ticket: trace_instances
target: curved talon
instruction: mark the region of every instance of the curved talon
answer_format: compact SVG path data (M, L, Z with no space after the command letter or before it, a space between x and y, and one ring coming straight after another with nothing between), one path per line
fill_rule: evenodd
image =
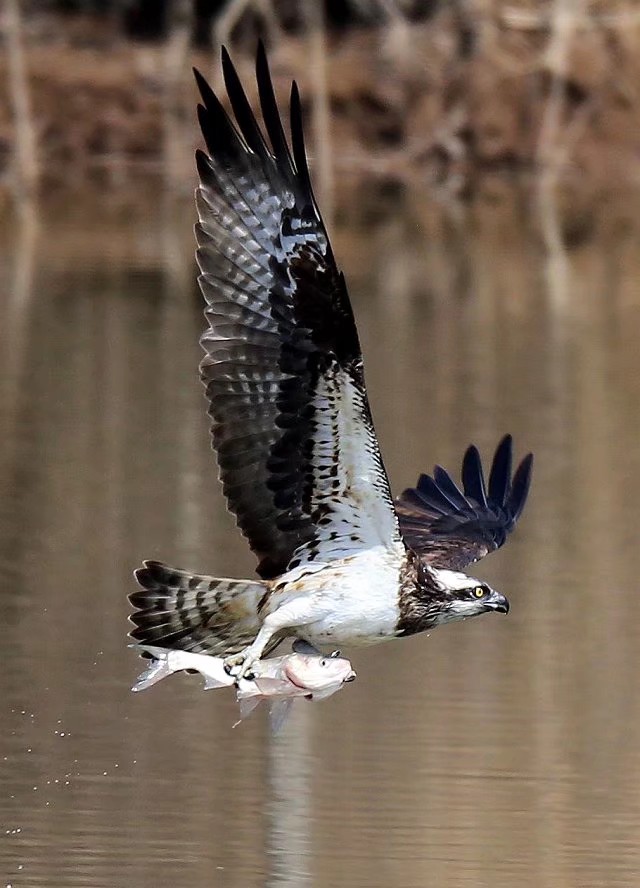
M246 657L239 666L236 671L232 673L236 679L236 683L242 679L251 680L249 676L254 674L251 668L254 660L248 660Z
M236 684L242 679L250 680L255 677L252 667L256 658L245 652L240 653L228 656L224 662L224 667L226 672L235 679Z
M242 668L246 660L245 656L241 654L234 654L236 655L231 655L225 658L223 665L225 672L229 675L237 679L242 676Z

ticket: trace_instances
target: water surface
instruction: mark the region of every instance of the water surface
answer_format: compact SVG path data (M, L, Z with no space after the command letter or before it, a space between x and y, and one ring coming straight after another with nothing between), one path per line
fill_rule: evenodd
M325 704L299 706L291 724L274 740L261 714L232 731L236 713L231 694L202 694L198 678L179 676L135 697L128 690L141 665L125 645L131 572L146 557L214 574L251 576L253 561L223 504L209 447L203 396L196 373L201 315L192 266L192 201L157 200L142 190L119 203L107 196L52 200L33 221L4 211L1 223L0 623L2 627L0 694L0 885L128 888L293 886L361 888L550 888L636 885L640 866L640 631L637 544L640 491L640 201L613 195L585 225L567 225L567 251L535 228L523 190L489 182L469 207L441 207L420 187L406 193L365 188L344 193L333 224L334 246L349 281L364 346L371 402L390 477L397 492L437 461L454 470L472 440L488 459L503 432L512 432L520 455L532 448L536 456L533 496L509 546L477 567L476 573L510 595L512 611L352 655L359 679Z

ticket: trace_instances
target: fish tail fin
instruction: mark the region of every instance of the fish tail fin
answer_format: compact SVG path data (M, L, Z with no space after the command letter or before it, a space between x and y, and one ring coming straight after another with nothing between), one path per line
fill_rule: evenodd
M150 663L145 671L139 675L131 689L134 693L147 689L178 670L176 665L169 656L172 652L162 648L149 645L141 645L135 644L130 646L143 654L143 656L150 658Z
M174 651L155 646L142 644L134 644L129 647L141 652L143 656L151 658L148 667L136 680L131 690L137 692L147 689L168 676L189 667L189 655L179 651Z
M267 585L260 581L225 579L199 575L173 568L156 561L145 561L143 567L134 572L139 588L128 597L135 610L130 618L135 627L129 635L143 645L154 645L163 648L222 656L237 652L253 641L260 627L258 612L259 603L268 590Z
M147 689L172 673L172 671L165 660L158 660L154 658L148 668L142 673L138 677L132 686L130 691L137 692Z

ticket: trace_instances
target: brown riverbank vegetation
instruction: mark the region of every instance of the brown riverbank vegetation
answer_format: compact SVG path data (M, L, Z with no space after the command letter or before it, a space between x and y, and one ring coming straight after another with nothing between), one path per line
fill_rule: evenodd
M405 180L428 179L459 193L470 187L482 171L543 169L556 179L586 181L597 190L612 184L640 182L640 10L626 2L487 0L429 4L429 15L415 15L419 3L384 2L368 4L379 13L367 22L340 28L318 13L319 5L301 3L307 14L291 28L277 1L256 3L237 0L226 7L227 20L213 19L213 41L229 39L250 86L250 48L258 30L269 40L276 85L283 102L292 75L302 87L311 129L310 150L319 166L338 166ZM93 174L105 175L112 187L126 187L131 177L149 169L190 185L191 151L197 140L193 108L197 97L189 75L192 63L217 78L218 57L215 48L194 41L191 4L176 2L163 40L126 40L112 15L45 16L10 0L15 16L7 15L2 37L9 51L17 40L22 52L0 54L0 167L10 180L27 158L30 133L38 173L27 170L25 176L76 183Z

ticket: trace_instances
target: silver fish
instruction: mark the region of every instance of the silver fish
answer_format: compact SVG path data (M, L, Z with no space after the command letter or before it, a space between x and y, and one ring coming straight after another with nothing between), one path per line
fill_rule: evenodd
M354 680L356 675L349 660L339 656L339 651L326 657L304 641L297 639L290 654L258 661L253 668L251 678L236 679L225 670L223 658L147 645L130 645L135 649L152 655L150 666L138 677L131 690L137 692L148 688L175 672L187 670L199 672L205 679L204 690L235 686L240 710L240 723L264 700L269 700L271 728L276 732L282 726L296 697L301 697L315 701L327 698L339 690L345 682Z

